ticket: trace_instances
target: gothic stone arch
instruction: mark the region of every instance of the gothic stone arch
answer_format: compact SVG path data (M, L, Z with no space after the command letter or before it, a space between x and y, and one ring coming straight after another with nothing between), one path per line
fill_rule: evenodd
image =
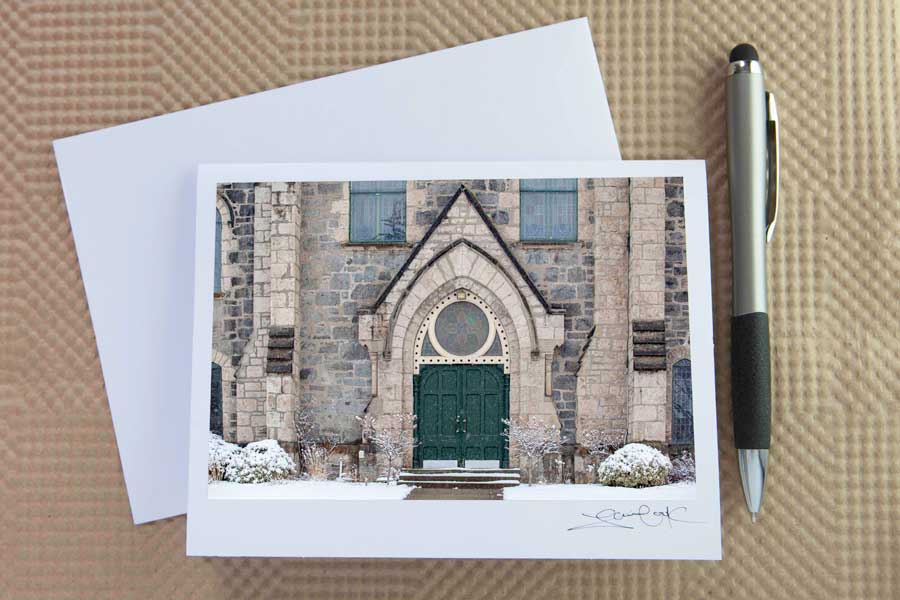
M380 423L391 423L399 415L413 413L413 378L416 335L428 314L441 299L457 290L469 291L483 300L497 316L509 340L510 368L510 418L537 416L559 424L552 398L550 371L554 352L563 342L564 330L563 315L551 310L502 242L473 197L461 187L373 309L359 313L359 342L367 348L372 364L372 400L367 411Z

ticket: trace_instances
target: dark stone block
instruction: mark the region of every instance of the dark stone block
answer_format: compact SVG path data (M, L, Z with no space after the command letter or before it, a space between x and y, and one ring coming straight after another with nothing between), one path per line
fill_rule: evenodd
M544 272L543 281L550 282L557 282L559 278L559 267L548 267ZM539 278L532 278L536 280Z
M538 264L536 265L547 264L549 261L549 257L546 251L540 250L529 250L526 254L526 263L529 264Z
M238 252L229 252L227 256L227 260L229 264L235 264L239 262L239 256L240 256Z
M345 273L333 273L330 280L330 285L331 289L336 290L345 290L349 289L350 285L350 278L349 274Z
M323 306L337 306L340 302L340 292L317 292L315 301L316 305Z
M585 271L580 268L570 268L567 273L567 278L570 283L579 283L585 281Z
M683 198L684 192L683 185L679 184L671 184L667 181L665 188L665 194L666 198Z
M633 344L660 344L665 343L665 331L635 331L633 334Z
M231 189L225 191L225 194L232 206L243 204L246 200L247 196L247 193L245 189Z
M574 286L565 285L559 286L552 289L550 295L550 301L574 300L576 296L576 290Z
M670 201L667 206L667 216L675 218L680 218L684 216L684 209L683 202L675 201Z
M640 331L665 331L665 322L662 320L645 320L643 321L633 321L632 325L633 331L637 332Z
M348 345L341 358L345 360L363 360L368 358L369 356L368 352L365 347L358 343L352 343Z
M292 363L271 362L267 362L267 366L266 370L268 373L281 374L288 374L292 373Z
M331 336L337 340L341 340L352 339L352 328L348 326L339 326L334 328L333 326Z
M322 183L318 183L318 191L320 194L335 195L339 195L343 193L343 184L334 182L324 182Z
M509 215L508 211L499 210L494 213L493 217L494 223L501 225L505 225L509 223Z
M238 214L242 217L251 217L255 215L255 206L252 204L246 204L239 207Z
M681 291L683 292L678 292L674 294L674 301L677 302L688 302L688 292L686 291Z
M292 359L293 351L289 349L277 349L269 347L267 355L267 361L273 362L274 361L291 361Z
M576 344L567 341L559 348L559 357L566 357L570 358L580 356L580 345Z
M666 245L666 261L671 262L684 262L684 248L679 245Z
M292 337L290 338L270 338L269 340L268 347L271 349L290 349L294 348L295 342L294 338Z
M269 338L278 337L282 338L287 337L294 337L294 328L289 326L271 326L269 329Z
M249 250L253 248L254 241L252 237L239 237L238 240L238 244L239 250Z
M415 217L415 221L416 225L423 226L428 226L432 224L437 216L437 211L433 210L423 210L421 211L417 211Z
M384 286L380 284L360 284L354 288L351 294L351 299L356 300L373 300L377 298Z
M660 356L664 357L666 355L665 344L634 344L633 351L635 357Z
M576 379L574 375L559 375L553 379L554 388L561 390L574 390L576 387Z
M666 370L666 357L657 357L634 357L634 369L637 371L643 371Z

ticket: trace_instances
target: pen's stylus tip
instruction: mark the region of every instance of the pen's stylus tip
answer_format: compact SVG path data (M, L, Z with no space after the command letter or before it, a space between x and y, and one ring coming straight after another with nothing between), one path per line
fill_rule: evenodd
M758 513L754 512L751 512L751 521L756 524L758 516Z
M729 62L746 61L759 61L758 53L753 45L745 43L743 43L734 47L731 51L729 57Z

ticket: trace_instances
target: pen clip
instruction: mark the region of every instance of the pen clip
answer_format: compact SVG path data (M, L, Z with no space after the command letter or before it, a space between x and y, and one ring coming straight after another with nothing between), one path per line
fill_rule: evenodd
M779 168L779 129L775 96L770 92L766 92L767 122L767 212L766 239L768 244L772 240L777 220L779 200Z

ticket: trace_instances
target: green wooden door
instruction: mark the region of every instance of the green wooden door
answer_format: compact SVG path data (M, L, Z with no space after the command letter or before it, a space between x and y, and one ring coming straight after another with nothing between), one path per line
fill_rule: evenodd
M508 418L508 376L504 375L500 365L424 365L414 381L415 409L418 418L417 437L419 443L414 452L414 466L421 466L424 460L455 460L459 466L464 466L466 460L497 460L504 468L508 462L505 440L502 436L503 428L502 419Z

